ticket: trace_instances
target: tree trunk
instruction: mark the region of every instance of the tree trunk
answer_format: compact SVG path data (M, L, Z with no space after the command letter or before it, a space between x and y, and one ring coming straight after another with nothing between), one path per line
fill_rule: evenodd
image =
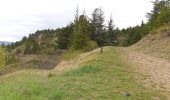
M100 31L100 41L101 53L103 53L103 44L102 37L102 33Z
M103 46L101 44L101 53L103 53Z

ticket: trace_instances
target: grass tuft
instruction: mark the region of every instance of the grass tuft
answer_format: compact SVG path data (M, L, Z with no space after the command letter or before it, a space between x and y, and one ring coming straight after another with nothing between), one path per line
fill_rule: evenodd
M100 67L98 66L84 66L76 70L71 71L65 74L65 76L82 76L86 74L91 74L96 73L100 71Z

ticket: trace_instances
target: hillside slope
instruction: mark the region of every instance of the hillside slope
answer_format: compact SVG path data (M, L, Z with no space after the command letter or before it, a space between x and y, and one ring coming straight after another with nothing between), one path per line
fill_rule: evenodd
M169 92L170 92L170 73L169 75L170 69L170 63L169 61L162 58L155 57L150 55L139 52L129 50L129 52L126 48L127 56L129 57L127 57L130 64L135 65L139 73L143 74L145 77L144 84L148 85L159 90L161 90L165 92ZM169 93L167 94L170 95Z
M146 76L145 79L144 84L148 85L151 87L156 88L159 90L163 91L168 95L170 95L169 93L170 91L170 73L169 75L170 69L170 27L164 27L155 32L150 34L136 44L130 47L125 49L125 51L127 54L127 58L129 63L137 67L138 72ZM170 100L170 97L169 98Z
M147 54L161 58L163 58L169 60L170 60L170 26L165 27L161 28L154 32L148 35L141 40L136 44L131 47L132 50L139 51L144 53Z
M140 83L136 81L136 76L141 76L133 70L133 67L126 65L128 64L122 60L121 56L122 52L119 48L111 47L104 47L104 53L99 53L99 49L94 50L94 51L78 55L70 60L61 62L56 68L47 71L43 70L25 70L10 74L4 76L0 78L0 87L1 89L0 94L1 100L90 100L114 100L112 99L119 100L150 100L164 100L168 99L163 94L158 91L144 86Z

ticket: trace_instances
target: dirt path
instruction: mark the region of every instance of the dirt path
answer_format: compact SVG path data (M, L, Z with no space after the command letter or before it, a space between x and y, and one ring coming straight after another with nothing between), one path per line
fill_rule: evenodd
M166 91L169 95L170 91L170 62L164 59L160 58L158 58L148 55L134 51L130 50L126 50L127 52L127 58L130 64L135 65L138 70L139 68L138 73L139 71L142 75L146 76L145 82L150 84L153 88L156 88L162 91Z

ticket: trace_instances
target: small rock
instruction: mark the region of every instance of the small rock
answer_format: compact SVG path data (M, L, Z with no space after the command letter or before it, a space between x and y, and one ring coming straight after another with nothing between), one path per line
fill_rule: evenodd
M131 93L129 92L124 92L123 95L127 97L131 96Z

